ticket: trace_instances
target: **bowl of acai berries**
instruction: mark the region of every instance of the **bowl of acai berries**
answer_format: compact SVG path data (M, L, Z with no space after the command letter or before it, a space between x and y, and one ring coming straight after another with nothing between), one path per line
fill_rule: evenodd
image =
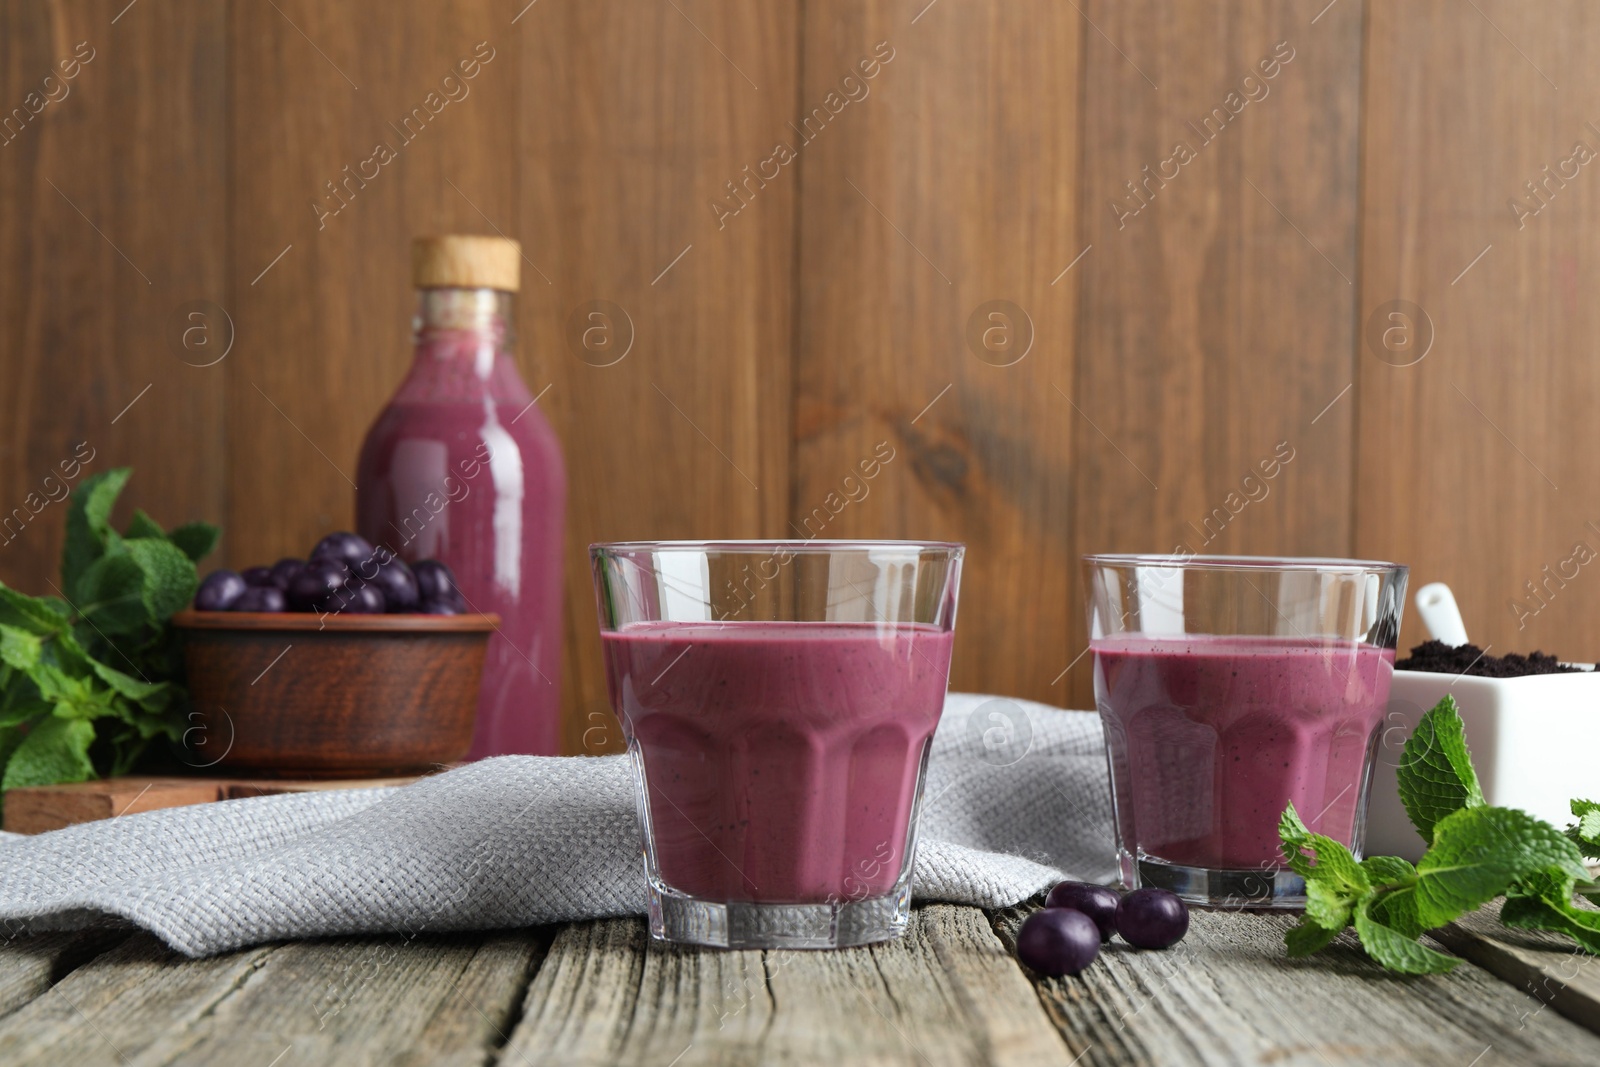
M194 705L187 741L198 761L213 773L303 777L357 777L417 773L459 760L470 748L486 645L499 617L472 611L448 566L434 559L410 563L354 534L339 531L320 539L305 559L285 558L272 565L211 572L200 584L192 607L172 619L182 641L187 681Z
M1419 858L1426 847L1400 801L1396 776L1402 752L1423 714L1449 695L1457 705L1471 757L1487 804L1518 809L1559 827L1572 822L1571 799L1595 793L1596 753L1600 751L1600 675L1593 664L1570 662L1542 652L1497 655L1471 644L1453 646L1434 640L1413 648L1409 656L1396 661L1386 717L1379 734L1373 767L1365 846L1366 854Z

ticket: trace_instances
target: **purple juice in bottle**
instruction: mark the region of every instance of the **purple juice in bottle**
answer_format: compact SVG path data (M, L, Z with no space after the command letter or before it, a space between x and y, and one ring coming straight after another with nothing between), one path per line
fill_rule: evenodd
M358 532L375 544L384 544L405 560L439 559L451 567L470 611L499 613L502 623L488 646L471 759L510 753L558 755L561 745L559 690L563 544L566 480L560 444L517 370L511 352L511 294L517 290L520 254L515 241L482 237L418 239L412 260L419 297L413 366L363 443L357 477Z

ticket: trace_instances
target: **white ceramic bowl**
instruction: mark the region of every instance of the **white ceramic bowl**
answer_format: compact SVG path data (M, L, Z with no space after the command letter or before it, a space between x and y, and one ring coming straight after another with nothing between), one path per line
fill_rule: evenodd
M1487 803L1522 810L1563 830L1572 820L1569 803L1574 796L1600 800L1600 707L1600 673L1539 675L1505 679L1413 671L1394 672L1390 701L1375 760L1364 851L1366 855L1396 855L1415 861L1426 846L1411 824L1397 792L1397 768L1403 748L1423 714L1447 695L1453 696L1460 710L1469 748Z

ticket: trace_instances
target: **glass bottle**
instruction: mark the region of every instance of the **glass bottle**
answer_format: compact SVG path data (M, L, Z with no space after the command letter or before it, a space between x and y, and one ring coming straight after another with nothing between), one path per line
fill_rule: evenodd
M512 352L513 295L519 287L520 248L515 241L487 237L418 238L413 247L413 273L418 292L413 366L364 439L358 468L357 523L360 534L409 561L438 558L452 569L470 611L499 613L502 623L488 645L471 759L504 754L559 754L561 744L559 684L566 479L560 444L516 368Z

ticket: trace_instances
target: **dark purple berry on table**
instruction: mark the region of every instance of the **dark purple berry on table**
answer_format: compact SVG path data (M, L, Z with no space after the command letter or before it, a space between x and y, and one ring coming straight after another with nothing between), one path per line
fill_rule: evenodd
M270 568L274 584L286 591L290 583L306 566L306 561L294 558L282 558Z
M1176 894L1164 889L1144 888L1129 893L1123 897L1116 913L1116 930L1125 940L1137 947L1147 949L1164 949L1181 940L1186 934L1189 923L1189 914L1186 905Z
M287 599L284 591L274 585L250 586L231 606L232 611L280 613L287 611Z
M247 586L256 587L276 584L272 577L271 568L260 566L243 569L240 573Z
M1100 930L1102 941L1109 941L1116 929L1115 918L1121 899L1120 893L1106 886L1083 882L1063 881L1053 888L1046 900L1046 908L1069 908L1080 912L1090 917Z
M382 590L387 606L389 612L415 612L420 601L420 595L416 579L409 566L399 558L392 558L382 565L375 576L368 583Z
M350 568L372 556L374 551L373 546L363 538L353 533L341 531L326 535L312 550L308 559L313 560L330 559L340 561Z
M1031 915L1024 921L1017 936L1016 953L1019 960L1040 974L1049 977L1078 974L1096 958L1102 943L1099 929L1091 918L1081 912L1064 908L1047 908Z
M437 560L422 560L411 566L418 589L420 600L427 601L454 602L464 606L454 575L446 565Z
M327 598L345 587L348 582L348 571L343 563L335 560L323 559L307 563L302 571L291 581L287 594L287 599L292 610L302 612L316 611Z
M451 601L442 601L424 600L417 610L424 614L435 615L458 615L463 613L463 609L456 603Z
M237 573L230 570L219 570L211 573L200 583L194 599L194 608L203 611L227 611L232 605L247 589L246 581Z

